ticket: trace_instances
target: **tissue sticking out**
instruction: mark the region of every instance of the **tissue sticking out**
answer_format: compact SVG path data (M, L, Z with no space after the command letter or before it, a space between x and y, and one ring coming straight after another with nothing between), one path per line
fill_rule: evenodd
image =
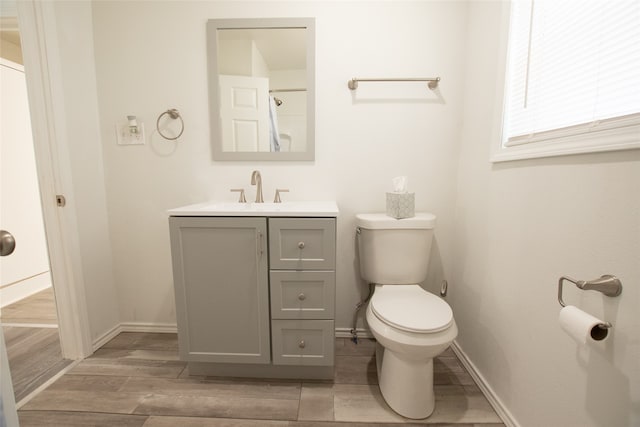
M393 187L393 192L398 193L407 193L408 178L405 176L399 176L392 179Z

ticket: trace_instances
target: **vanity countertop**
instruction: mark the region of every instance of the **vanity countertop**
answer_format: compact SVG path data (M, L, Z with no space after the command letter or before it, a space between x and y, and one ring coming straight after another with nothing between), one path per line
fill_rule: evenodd
M339 211L335 201L290 201L279 203L257 203L221 202L211 201L202 203L194 204L168 210L169 216L236 216L240 217L251 216L288 217L338 217Z

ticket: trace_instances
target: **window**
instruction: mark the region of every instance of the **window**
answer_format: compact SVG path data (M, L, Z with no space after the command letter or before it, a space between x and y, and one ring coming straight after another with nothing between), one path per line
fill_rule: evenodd
M610 2L584 1L519 0L512 2L511 10L501 151L494 156L494 161L635 148L640 148L640 2L619 0Z

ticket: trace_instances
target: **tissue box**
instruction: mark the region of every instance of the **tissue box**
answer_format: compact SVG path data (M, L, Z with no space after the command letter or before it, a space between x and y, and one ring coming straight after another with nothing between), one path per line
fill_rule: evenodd
M408 218L415 216L415 193L404 193L386 192L386 213L387 215L397 219Z

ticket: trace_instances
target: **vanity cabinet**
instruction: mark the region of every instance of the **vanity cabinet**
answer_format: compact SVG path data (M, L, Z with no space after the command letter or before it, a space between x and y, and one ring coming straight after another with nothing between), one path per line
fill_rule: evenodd
M170 216L169 218L180 358L187 361L190 375L211 375L284 378L332 378L334 361L335 265L336 218Z

